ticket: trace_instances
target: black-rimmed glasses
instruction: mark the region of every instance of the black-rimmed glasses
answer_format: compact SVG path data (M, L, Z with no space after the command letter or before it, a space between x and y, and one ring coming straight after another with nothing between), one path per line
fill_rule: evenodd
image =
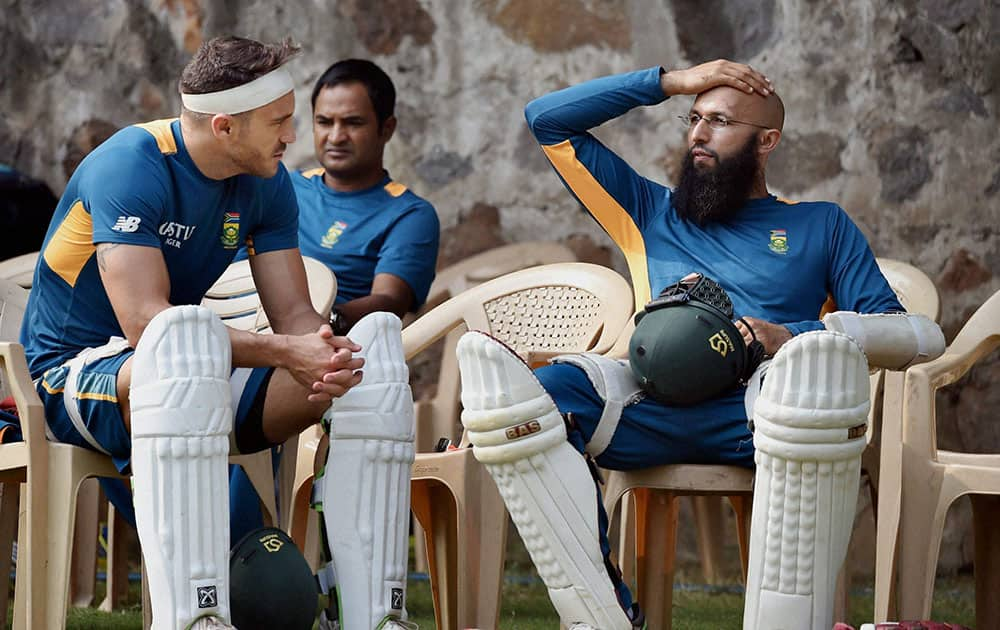
M718 114L710 114L705 117L693 112L685 115L679 115L676 117L684 123L685 128L690 129L696 126L700 121L704 120L712 130L721 130L732 124L740 124L747 125L763 129L769 129L770 127L754 123L731 119Z

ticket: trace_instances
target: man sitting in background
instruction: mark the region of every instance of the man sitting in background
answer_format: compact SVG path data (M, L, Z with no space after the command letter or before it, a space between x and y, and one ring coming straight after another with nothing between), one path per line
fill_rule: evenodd
M322 166L290 175L299 207L299 244L302 254L324 262L337 276L337 297L329 319L335 334L342 335L363 316L376 311L392 312L401 318L407 313L416 310L424 303L434 277L439 243L439 219L431 204L391 178L384 167L384 148L396 129L394 85L388 75L370 60L348 59L335 62L319 78L312 92L314 155ZM242 467L233 467L231 477L231 539L234 544L250 531L264 524L254 489Z

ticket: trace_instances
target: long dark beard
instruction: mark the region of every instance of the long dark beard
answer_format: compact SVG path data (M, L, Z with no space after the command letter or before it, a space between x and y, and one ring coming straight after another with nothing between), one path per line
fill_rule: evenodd
M747 201L758 169L758 157L756 151L756 136L751 136L743 147L732 157L724 160L717 157L717 166L701 170L695 167L692 151L688 151L684 160L679 184L673 193L672 202L678 216L702 226L710 222L727 222L735 216Z

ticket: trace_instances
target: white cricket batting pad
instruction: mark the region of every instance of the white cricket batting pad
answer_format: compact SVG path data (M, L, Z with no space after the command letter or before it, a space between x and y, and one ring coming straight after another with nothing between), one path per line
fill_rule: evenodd
M604 563L599 543L596 484L582 455L568 443L563 418L526 363L496 340L480 332L468 332L460 339L457 350L462 382L462 419L474 448L474 456L487 467L500 492L564 625L585 624L604 630L628 630L633 626L620 604Z
M388 618L405 619L405 596L408 547L411 466L414 458L414 410L402 345L400 319L393 314L380 312L363 317L348 333L348 337L363 348L359 354L365 358L362 382L334 401L323 420L330 425L330 445L324 473L322 493L323 513L334 567L338 581L342 629L347 630L373 630Z
M870 367L900 370L938 358L945 350L945 339L939 326L924 315L904 313L878 314L862 314L846 311L838 311L827 314L822 321L827 330L844 333L853 338L864 350Z
M854 519L858 492L861 454L864 448L869 404L868 366L860 346L846 335L825 330L797 335L779 350L767 371L753 413L756 472L744 617L744 630L828 630L833 624L833 602L837 576L844 561Z
M132 433L132 463L137 526L149 582L154 630L174 630L190 626L197 618L212 614L227 622L230 618L228 574L229 530L229 503L227 461L232 418L230 386L231 350L226 328L212 311L199 306L176 306L160 313L150 321L140 339L133 358L130 397Z

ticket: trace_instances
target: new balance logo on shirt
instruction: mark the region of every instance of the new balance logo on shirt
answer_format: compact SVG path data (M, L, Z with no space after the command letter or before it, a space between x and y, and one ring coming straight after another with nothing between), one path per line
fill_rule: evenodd
M113 230L125 233L133 233L137 231L141 221L141 217L129 216L119 216L112 228Z

